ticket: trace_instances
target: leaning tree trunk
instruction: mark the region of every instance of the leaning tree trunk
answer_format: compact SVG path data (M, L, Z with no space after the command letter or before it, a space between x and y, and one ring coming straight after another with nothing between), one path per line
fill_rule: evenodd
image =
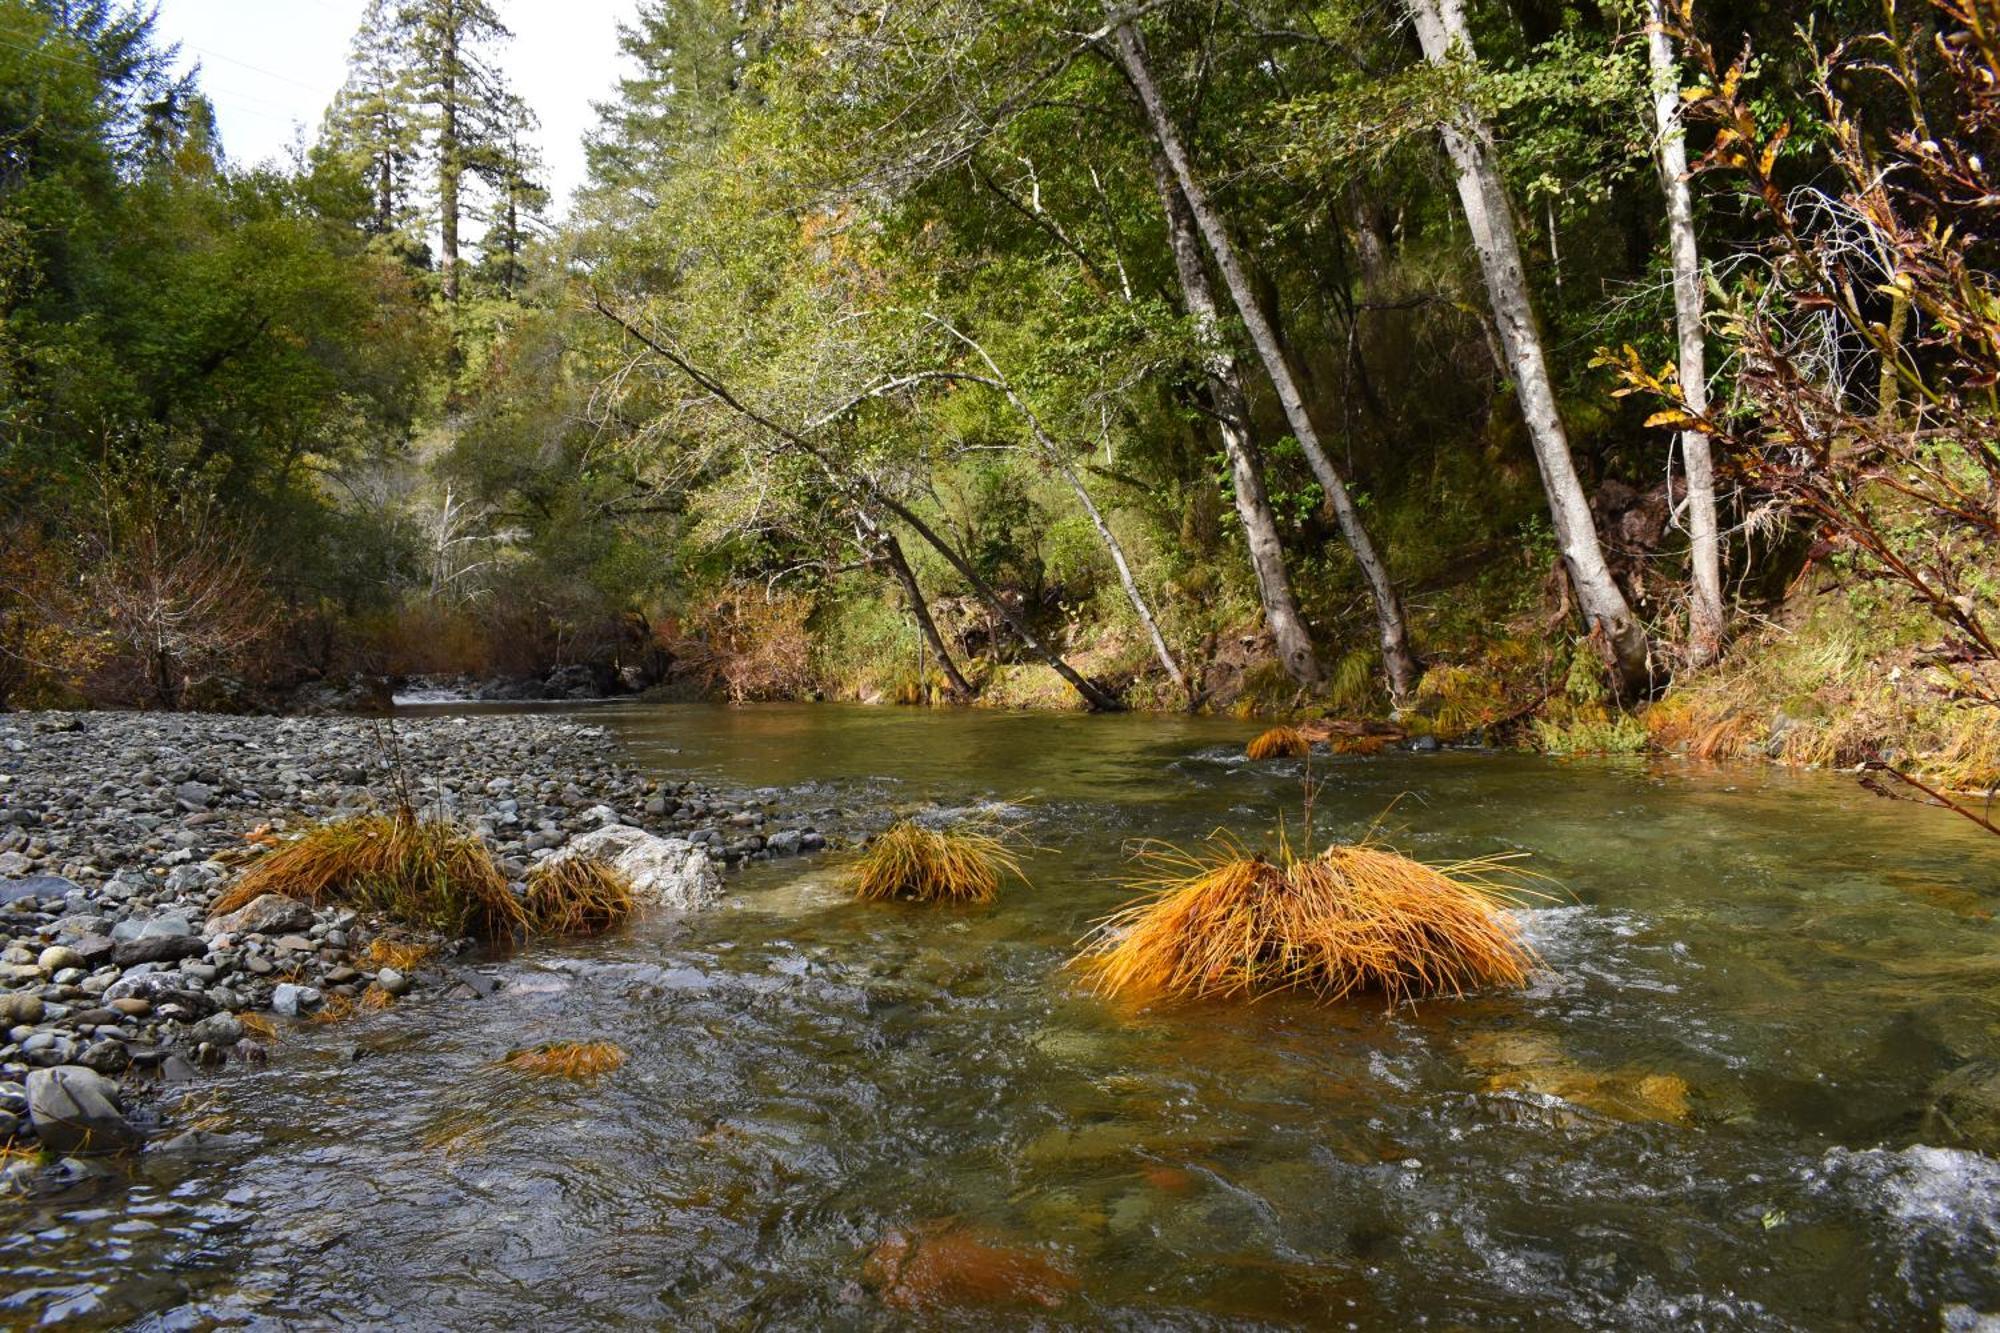
M1271 382L1289 423L1325 493L1343 535L1370 589L1378 622L1378 635L1392 696L1400 703L1413 693L1420 673L1409 646L1402 605L1385 566L1362 522L1344 480L1323 447L1275 331L1263 311L1219 213L1197 179L1150 70L1141 36L1133 25L1126 22L1113 33L1117 58L1139 99L1155 143L1168 162Z
M1664 0L1649 0L1649 60L1652 73L1660 172L1666 199L1677 326L1679 371L1684 400L1695 413L1705 412L1707 405L1703 299L1688 173L1680 84L1672 40L1667 31ZM1686 478L1691 561L1689 661L1697 667L1718 656L1725 627L1717 501L1710 438L1700 430L1688 429L1680 436Z
M1192 709L1197 698L1168 646L1150 606L1133 573L1123 547L1059 443L1046 430L1036 412L1016 391L1012 383L981 344L943 320L933 318L940 326L975 353L992 374L991 386L999 390L1023 419L1045 460L1065 478L1107 551L1128 600L1148 636L1157 659L1174 685L1183 693Z
M649 335L597 295L592 304L599 313L666 360L711 398L813 460L832 483L849 497L858 511L866 502L881 506L931 546L964 579L978 597L1007 624L1030 652L1044 660L1094 711L1119 712L1124 706L1114 694L1078 673L1057 651L1042 642L1019 612L1009 605L963 556L916 513L863 471L840 466L827 452L798 431L785 426L740 400L727 386L668 345Z
M1217 304L1201 252L1198 227L1165 157L1156 151L1151 155L1171 248L1188 312L1202 341L1212 407L1232 472L1234 502L1243 528L1265 618L1281 661L1296 684L1311 687L1322 680L1319 664L1292 589L1276 521L1264 481L1260 454L1250 427L1249 412L1235 358L1220 341Z
M971 699L975 692L954 661L931 614L920 586L895 535L881 527L862 512L858 517L863 533L876 544L891 571L903 589L921 634L946 675L957 699Z
M1600 641L1618 693L1627 698L1643 695L1652 684L1648 641L1604 559L1585 492L1577 475L1548 371L1505 183L1501 179L1489 130L1473 111L1463 107L1439 127L1455 169L1459 196L1479 257L1490 300L1550 506L1553 525L1572 584L1593 639ZM1447 66L1455 56L1475 59L1460 0L1405 0L1427 59L1435 66Z

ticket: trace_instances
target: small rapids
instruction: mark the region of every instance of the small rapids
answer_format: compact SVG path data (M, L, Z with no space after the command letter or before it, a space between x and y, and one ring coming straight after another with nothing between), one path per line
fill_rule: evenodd
M837 812L850 834L914 811L986 812L1023 828L1031 886L1010 885L993 907L943 910L850 904L828 859L767 863L733 878L721 909L476 965L497 987L487 999L426 998L339 1025L290 1028L269 1066L200 1084L180 1116L218 1131L188 1154L153 1153L53 1197L16 1203L0 1248L0 1323L462 1327L1503 1327L1571 1329L1975 1328L2000 1310L2000 1162L1923 1136L1934 1084L1992 1051L2000 1021L1987 910L1993 853L1943 813L1871 799L1832 777L1450 752L1314 761L1313 839L1381 835L1426 860L1521 852L1550 883L1521 913L1544 966L1528 990L1385 1013L1376 1003L1141 1008L1089 996L1064 964L1091 923L1121 904L1134 840L1196 841L1215 830L1301 840L1300 765L1240 763L1247 726L1218 721L775 707L596 706L641 763ZM595 1081L535 1080L498 1064L510 1050L545 1041L611 1041L629 1058Z

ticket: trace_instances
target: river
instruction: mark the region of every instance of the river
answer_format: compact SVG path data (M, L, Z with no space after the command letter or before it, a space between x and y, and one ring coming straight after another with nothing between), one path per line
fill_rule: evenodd
M1145 1008L1093 998L1064 966L1079 935L1122 901L1132 840L1268 835L1283 811L1297 839L1302 765L1244 763L1247 723L874 708L594 706L643 765L867 817L892 808L1013 802L1036 849L994 906L943 910L849 903L828 859L762 863L732 878L724 907L486 964L506 984L488 1000L422 999L339 1026L293 1028L270 1065L202 1084L197 1109L245 1135L202 1161L149 1154L127 1173L56 1199L0 1204L0 1321L52 1314L90 1325L341 1324L399 1328L1092 1327L1963 1328L2000 1307L2000 1162L1925 1140L1928 1089L1957 1066L1994 1056L2000 1004L1993 918L2000 847L1948 813L1871 797L1840 777L1650 761L1556 761L1494 752L1318 760L1315 837L1386 836L1426 860L1520 851L1554 895L1523 913L1545 964L1530 989L1385 1013L1377 1002ZM595 1084L534 1081L492 1067L511 1047L559 1037L616 1041L630 1061ZM885 1278L912 1244L941 1257Z

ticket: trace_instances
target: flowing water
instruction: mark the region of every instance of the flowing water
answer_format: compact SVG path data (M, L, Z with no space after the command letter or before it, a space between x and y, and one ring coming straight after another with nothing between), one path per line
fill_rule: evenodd
M1321 761L1318 836L1358 837L1379 820L1403 849L1433 860L1524 851L1560 894L1524 914L1547 966L1530 990L1386 1013L1375 1003L1136 1009L1086 995L1063 965L1088 924L1119 904L1128 839L1196 840L1220 826L1258 840L1299 797L1299 765L1243 763L1244 725L1215 721L789 707L594 708L648 769L758 788L859 820L893 808L1025 799L1031 881L987 908L941 910L846 903L826 861L773 862L733 877L721 909L482 965L507 984L486 1001L424 999L335 1028L298 1028L266 1070L222 1075L209 1108L251 1136L198 1161L151 1155L125 1175L54 1199L0 1205L0 1323L67 1315L85 1324L457 1327L1096 1327L1973 1328L2000 1304L2000 1162L1926 1139L1928 1089L1955 1067L1996 1054L2000 850L1951 814L1872 798L1835 776L1454 752ZM490 1066L512 1046L558 1038L614 1040L630 1062L594 1085L528 1080Z

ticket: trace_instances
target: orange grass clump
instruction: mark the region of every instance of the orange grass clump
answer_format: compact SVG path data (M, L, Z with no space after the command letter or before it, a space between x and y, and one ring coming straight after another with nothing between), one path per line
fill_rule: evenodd
M365 957L372 970L388 967L407 975L429 960L436 952L435 945L427 941L396 939L385 936L378 936L370 941Z
M620 1068L628 1057L623 1049L608 1041L588 1042L552 1042L511 1052L499 1062L502 1067L537 1077L557 1077L580 1081L591 1080Z
M279 892L315 907L336 902L382 913L396 920L453 935L479 934L491 941L507 940L530 924L526 906L514 896L484 843L475 835L445 821L424 819L406 808L391 814L370 813L317 825L252 864L211 908L212 915L234 911L267 892Z
M527 879L527 909L537 929L557 935L601 934L624 921L636 910L637 903L631 878L599 859L580 855L557 855L532 868Z
M394 1005L395 997L388 991L377 985L372 984L362 992L359 1004L362 1009L373 1011L386 1010Z
M934 830L904 819L875 837L854 861L846 876L857 898L873 901L904 899L922 902L988 903L997 896L1003 876L1022 877L1021 867L1003 840L1006 831L993 824L971 824L947 830Z
M1151 892L1098 924L1076 961L1099 993L1219 999L1300 988L1327 1002L1362 992L1380 992L1391 1006L1425 996L1462 994L1479 986L1524 984L1537 958L1506 908L1514 892L1495 877L1507 870L1504 861L1483 858L1440 867L1427 866L1372 843L1337 846L1301 860L1284 851L1275 863L1220 840L1207 851L1164 850L1147 854L1160 872L1138 884Z
M1276 726L1262 733L1250 741L1246 747L1246 754L1249 759L1257 761L1279 758L1304 758L1310 753L1311 739L1303 730L1288 726Z
M353 1016L357 1009L355 1001L349 996L342 994L334 994L327 997L323 1005L311 1015L308 1021L315 1024L329 1025L341 1022Z

